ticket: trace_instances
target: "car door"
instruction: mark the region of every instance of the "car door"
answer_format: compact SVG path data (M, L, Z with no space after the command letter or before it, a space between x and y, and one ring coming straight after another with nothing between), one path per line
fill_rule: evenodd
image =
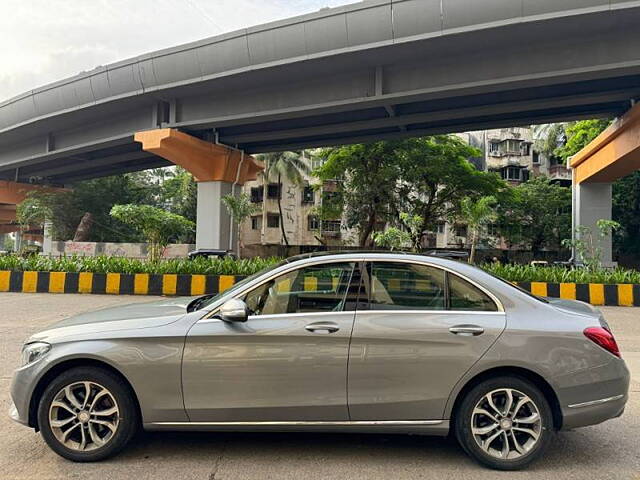
M214 318L204 319L196 323L187 336L183 361L183 386L185 407L192 422L348 421L346 382L349 341L355 314L355 290L348 285L360 286L360 276L355 263L343 261L310 265L294 269L262 283L237 297L246 301L251 313L246 323L228 323Z
M351 420L436 420L442 418L445 404L453 387L462 376L488 349L505 327L505 315L497 301L477 286L455 274L434 266L404 261L382 262L367 263L364 282L369 300L367 309L358 309L350 347L348 400Z

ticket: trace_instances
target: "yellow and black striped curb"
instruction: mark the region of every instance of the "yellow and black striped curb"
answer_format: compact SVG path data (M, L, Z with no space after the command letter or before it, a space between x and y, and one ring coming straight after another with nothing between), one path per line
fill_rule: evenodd
M0 271L0 292L84 293L103 294L167 295L190 296L223 292L244 277L229 275L167 274L147 274L93 273L83 272L77 273L28 271L24 272L10 271ZM640 306L640 284L591 284L531 282L517 282L516 284L536 295L567 299L575 299L596 305L619 306Z
M227 289L244 277L228 275L166 274L150 274L90 273L86 272L74 273L63 272L11 271L0 271L0 292L49 293L82 293L103 294L170 295L187 296L218 293Z
M535 282L515 282L518 286L536 295L557 298L577 300L583 301L598 306L640 306L640 285L636 284L610 284L590 283L586 284L576 283L557 283Z

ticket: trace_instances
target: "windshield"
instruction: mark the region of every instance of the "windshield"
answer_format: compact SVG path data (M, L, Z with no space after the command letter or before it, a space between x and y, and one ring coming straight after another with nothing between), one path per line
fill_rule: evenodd
M224 295L231 294L258 277L287 263L286 259L285 261L279 262L247 277L240 281L236 283L231 287L223 292L206 299L198 306L198 310L205 308L215 302L219 299Z

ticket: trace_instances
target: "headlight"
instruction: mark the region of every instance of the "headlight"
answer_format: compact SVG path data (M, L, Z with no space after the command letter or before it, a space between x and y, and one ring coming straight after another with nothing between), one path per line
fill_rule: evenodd
M50 344L43 342L35 342L24 345L22 351L22 366L25 366L34 362L41 358L49 352L51 348Z

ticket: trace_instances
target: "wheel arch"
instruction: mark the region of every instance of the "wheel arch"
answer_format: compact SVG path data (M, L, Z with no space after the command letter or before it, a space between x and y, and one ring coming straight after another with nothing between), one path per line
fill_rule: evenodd
M491 368L478 373L467 381L457 393L454 400L449 413L450 420L453 421L459 407L464 397L470 390L483 381L500 376L514 376L522 378L529 381L539 388L547 400L552 411L554 429L559 430L562 428L563 418L559 400L555 391L549 382L542 376L532 370L523 367L509 366L500 366Z
M38 431L39 427L37 417L37 409L43 394L48 385L60 374L72 368L79 367L93 367L107 371L122 379L131 394L138 411L138 418L142 419L142 413L138 396L133 386L126 376L119 370L107 362L99 359L91 358L72 358L64 360L53 365L44 373L38 381L31 395L29 403L28 420L28 425Z

